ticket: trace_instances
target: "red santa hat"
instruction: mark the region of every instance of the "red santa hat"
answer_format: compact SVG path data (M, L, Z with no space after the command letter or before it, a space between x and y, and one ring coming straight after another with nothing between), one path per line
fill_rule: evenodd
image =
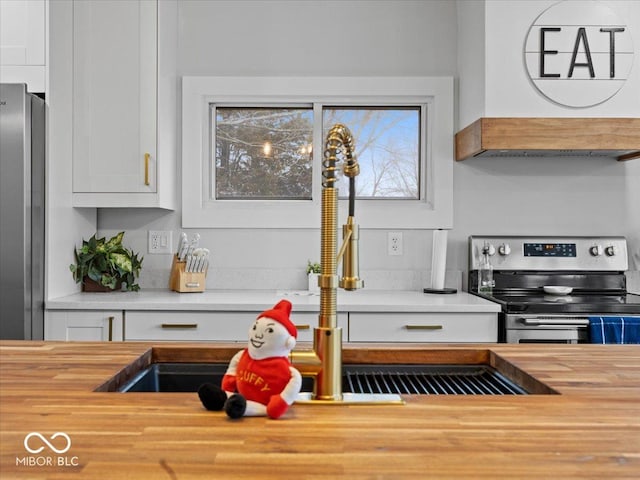
M276 321L284 326L291 336L297 339L297 330L295 326L291 321L289 317L292 309L292 304L286 300L280 300L272 309L262 312L257 318L267 317Z

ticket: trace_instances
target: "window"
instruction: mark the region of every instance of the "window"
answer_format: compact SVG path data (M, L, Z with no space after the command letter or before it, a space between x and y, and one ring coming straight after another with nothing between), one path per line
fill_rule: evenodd
M274 78L183 77L183 153L182 157L183 227L278 228L319 228L322 160L325 134L336 123L344 123L353 134L361 174L356 177L356 219L362 228L452 228L453 107L451 78ZM341 199L347 196L346 178L337 183Z
M211 193L216 200L234 200L287 199L312 200L313 138L314 121L312 107L233 107L211 104L211 124L213 142L211 152L216 156L210 160L214 163ZM322 106L322 138L335 123L348 125L354 137L360 169L356 184L357 199L419 199L421 163L420 154L420 107L374 107L358 106L344 107ZM348 191L347 179L343 177L338 185L341 198L345 198ZM323 145L315 145L316 150Z
M232 199L288 199L311 200L312 180L312 154L313 112L311 108L265 107L261 108L245 107L240 108L211 105L212 112L211 119L212 130L215 146L211 149L215 154L215 167L212 182L216 185L211 190L217 200Z

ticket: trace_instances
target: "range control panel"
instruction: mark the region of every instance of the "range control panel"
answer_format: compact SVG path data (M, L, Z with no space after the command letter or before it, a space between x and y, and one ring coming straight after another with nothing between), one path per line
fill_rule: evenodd
M543 237L495 236L470 236L469 241L469 264L470 270L477 270L482 258L487 254L494 269L505 270L560 271L564 270L589 271L624 271L628 269L627 243L625 237Z
M576 243L524 243L524 256L527 257L576 257Z

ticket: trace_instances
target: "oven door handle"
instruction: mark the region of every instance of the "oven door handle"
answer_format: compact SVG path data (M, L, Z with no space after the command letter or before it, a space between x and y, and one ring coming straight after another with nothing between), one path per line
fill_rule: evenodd
M523 318L521 320L524 325L537 326L549 325L550 326L588 326L590 321L586 318L558 318L554 319L544 318L539 319L535 318Z

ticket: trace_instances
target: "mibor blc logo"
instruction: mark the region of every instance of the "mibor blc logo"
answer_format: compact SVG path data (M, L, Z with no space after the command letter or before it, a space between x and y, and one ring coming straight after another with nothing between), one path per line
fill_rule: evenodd
M37 454L43 451L47 447L56 454L62 454L67 452L71 446L71 439L66 433L60 432L54 433L50 438L51 442L58 437L63 437L66 442L62 448L58 448L48 440L40 432L32 432L25 436L24 443L25 449L30 453ZM29 442L34 437L38 439L44 444L35 449L31 447Z
M601 2L588 0L570 0L556 3L539 15L531 26L526 39L524 50L524 59L529 77L537 89L551 101L569 107L588 107L603 103L615 95L622 87L629 76L633 65L634 53L633 41L626 20L621 18L610 8Z
M62 456L71 449L71 439L68 434L61 432L57 432L48 437L38 432L30 432L25 437L23 443L25 449L30 455L20 457L16 457L16 466L35 467L55 466L60 467L79 466L79 461L77 456Z

